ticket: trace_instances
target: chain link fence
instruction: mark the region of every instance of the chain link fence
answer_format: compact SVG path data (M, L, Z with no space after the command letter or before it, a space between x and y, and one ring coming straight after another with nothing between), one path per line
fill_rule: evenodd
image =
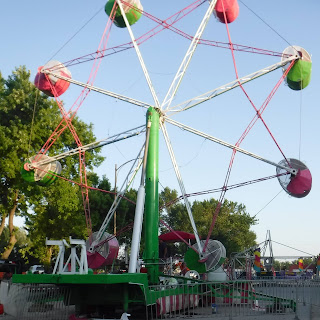
M250 319L250 317L256 319L278 319L281 315L281 319L320 319L320 281L314 280L283 280L279 281L275 280L254 280L248 281L212 282L167 285L155 287L150 287L150 292L157 296L156 303L152 307L152 311L150 314L154 319L173 318L187 318L191 317L217 319L223 318L232 319ZM180 286L182 290L180 294L168 297L167 292L177 287Z
M1 302L3 305L5 314L12 316L7 319L32 320L69 320L71 315L75 313L75 307L69 304L70 290L66 287L59 287L54 285L38 284L13 284L7 283L7 288L3 289L3 281L1 284L1 290L8 290L5 298Z
M184 318L219 319L258 319L262 320L269 319L280 319L285 320L289 319L302 320L320 319L320 280L263 280L216 282L200 282L189 280L183 283L176 281L169 281L170 277L166 283L148 288L149 303L146 306L145 319ZM11 316L3 319L36 320L72 320L77 319L75 306L70 304L70 289L66 287L40 284L8 284L8 292L6 300L2 302L5 312ZM137 316L133 313L129 319L136 320ZM2 283L0 289L4 291Z

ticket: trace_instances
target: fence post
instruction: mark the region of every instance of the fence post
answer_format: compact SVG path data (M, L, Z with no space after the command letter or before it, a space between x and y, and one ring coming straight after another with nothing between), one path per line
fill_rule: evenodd
M296 293L296 305L295 312L295 316L294 320L299 320L298 313L297 314L298 308L298 283L296 280L296 289L295 287Z

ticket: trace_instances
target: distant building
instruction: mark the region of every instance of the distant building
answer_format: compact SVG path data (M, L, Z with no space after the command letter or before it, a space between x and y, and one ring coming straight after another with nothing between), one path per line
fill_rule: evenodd
M314 273L312 274L316 273L316 265L314 264L309 265L307 264L303 264L303 268L305 272L310 273ZM299 266L298 264L294 264L290 266L289 267L289 272L291 272L298 273L299 271Z

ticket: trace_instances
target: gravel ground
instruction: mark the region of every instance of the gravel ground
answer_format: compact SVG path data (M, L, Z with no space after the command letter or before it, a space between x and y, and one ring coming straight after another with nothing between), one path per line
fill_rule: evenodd
M316 306L311 307L309 306L301 306L297 314L292 313L288 314L262 314L246 316L232 316L234 317L226 316L222 316L218 314L211 314L213 315L187 317L187 318L182 317L176 318L180 320L184 319L207 320L233 320L231 319L238 320L279 320L313 320L320 319L320 307ZM0 320L22 320L16 318L9 315L1 315ZM51 320L50 318L44 317L44 320ZM129 317L130 320L136 320L133 318ZM170 318L173 319L175 318Z
M228 319L228 320L232 319L241 320L277 320L275 319L284 320L293 320L295 319L295 315L289 314L291 315L267 315L251 316L235 317L229 318L224 316L224 317L218 316L220 315L215 315L211 317L205 318L207 317L194 317L194 319L209 320L224 320ZM7 315L1 315L0 318L2 320L19 320L14 317ZM304 320L303 318L299 318L300 320ZM192 319L190 318L185 318L188 319ZM183 318L178 318L181 319ZM316 319L318 318L313 318ZM130 319L133 320L135 319Z

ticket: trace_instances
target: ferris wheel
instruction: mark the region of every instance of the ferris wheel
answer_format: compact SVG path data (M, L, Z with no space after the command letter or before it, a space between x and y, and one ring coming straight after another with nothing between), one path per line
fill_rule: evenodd
M277 179L284 191L293 197L302 198L309 194L312 184L311 172L304 163L298 159L286 156L264 117L264 112L279 88L286 83L288 91L304 89L310 83L312 61L309 53L300 46L289 46L280 52L232 43L230 24L241 18L237 0L201 0L191 1L184 7L162 19L144 10L143 5L139 0L109 0L104 7L108 18L107 23L99 44L98 49L80 57L64 62L53 60L40 67L35 79L35 84L39 90L55 99L63 116L61 122L38 153L25 161L21 172L24 179L29 182L49 186L59 177L62 168L58 160L68 156L79 155L80 183L89 236L91 233L89 190L86 176L85 153L90 149L112 144L139 136L144 136L142 145L136 147L136 157L122 186L99 231L90 240L88 247L88 256L89 266L98 267L103 265L117 254L118 246L113 237L106 234L106 230L121 199L141 167L141 181L139 186L129 271L136 272L143 216L147 225L145 261L151 265L155 262L154 253L158 244L159 206L158 199L159 162L163 155L159 153L159 131L161 132L181 194L180 199L184 201L190 222L195 236L196 244L190 249L195 252L202 270L210 271L218 264L221 251L225 255L224 249L210 238L227 191L272 179ZM104 139L83 146L71 121L91 92L96 92L146 111L146 121L143 115L139 124ZM219 145L231 153L228 160L224 160L226 172L223 180L219 187L213 187L205 191L187 192L174 144L175 135L170 134L169 127L179 129L191 137L183 141L183 150L187 154L189 141L197 137L211 145ZM236 142L231 142L192 125L208 120L201 107L214 101L231 93L234 89L238 89L246 103L245 107L252 110L252 116L247 119L246 125ZM208 90L202 90L197 96L183 97L192 89L182 88L184 81L193 76L188 73L198 49L206 47L215 50L225 50L231 58L228 66L234 69L229 79ZM141 69L145 82L144 87L152 101L145 101L124 95L121 88L116 92L95 85L100 66L107 58L120 56L117 65L118 69L124 68L129 73L130 69L121 55L127 51L134 51L138 59L137 66ZM182 40L187 44L177 69L173 71L173 79L167 84L168 88L162 100L145 61L142 48L144 44L158 38L164 41L166 36L171 41L171 36ZM214 213L208 234L205 240L201 240L192 213L189 196L207 194L211 192L220 192L217 209ZM232 169L238 153L275 169L272 175L262 172L256 178L231 184ZM243 141L251 134L251 130L258 123L272 142L280 157L275 160L258 154L242 147ZM276 57L278 61L242 75L238 71L238 60L236 53ZM261 106L257 105L245 87L274 72L277 73L277 78ZM49 157L47 152L64 130L70 130L77 144L77 148L62 154ZM225 26L228 42L224 42L212 40L214 34L213 30L208 31L209 20L213 18ZM93 63L87 81L74 80L70 69L85 63ZM80 92L75 101L68 109L59 97L73 87L80 87ZM137 37L134 28L140 24L143 31L144 19L154 26ZM209 61L198 57L197 68L201 65L200 73L204 73L210 68ZM117 43L117 37L121 31L121 40L125 31L129 37L125 43ZM200 18L194 33L190 35L189 30L195 24L195 18ZM180 27L182 21L189 21L185 30ZM182 101L176 102L181 90L183 93ZM185 122L185 115L191 112L191 117ZM232 131L226 122L224 131ZM151 266L151 273L156 274L156 268ZM215 83L221 78L214 74ZM231 118L236 116L231 112L227 116ZM131 117L127 116L126 122L130 123ZM161 46L155 46L154 50L158 51ZM171 52L175 60L177 53ZM213 126L223 124L214 122ZM180 152L180 158L186 156ZM156 60L150 63L158 64Z

